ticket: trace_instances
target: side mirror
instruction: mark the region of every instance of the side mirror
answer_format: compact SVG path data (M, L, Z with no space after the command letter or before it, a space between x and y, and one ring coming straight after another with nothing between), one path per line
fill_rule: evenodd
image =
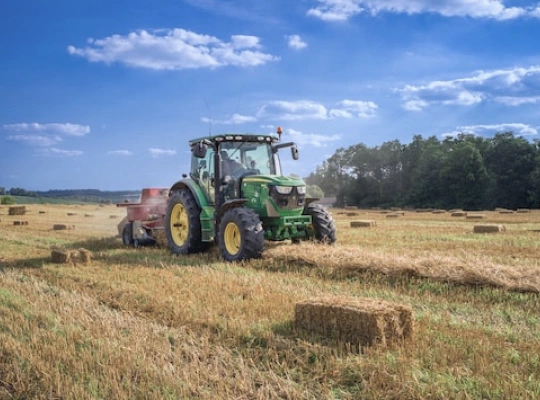
M208 147L205 143L201 142L196 143L198 144L193 145L191 151L192 149L193 155L197 158L203 158L207 155L206 154Z
M299 154L298 149L295 144L291 148L291 153L292 157L294 160L298 160L299 158Z

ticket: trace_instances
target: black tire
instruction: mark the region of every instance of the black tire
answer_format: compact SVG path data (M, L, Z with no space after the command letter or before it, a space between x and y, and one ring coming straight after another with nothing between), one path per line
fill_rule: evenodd
M327 211L321 204L315 203L311 203L304 209L304 214L312 216L313 233L315 241L324 242L330 244L334 243L337 239L336 234L336 229L334 220L330 212Z
M218 243L221 255L227 261L235 261L252 259L261 257L264 246L264 231L259 216L252 210L242 207L238 207L227 210L220 220L218 234Z
M123 230L122 231L122 240L124 245L127 246L132 246L134 242L133 239L132 223L131 222L127 222L124 226Z
M200 209L189 189L182 189L173 193L168 202L164 225L166 238L170 249L173 254L189 254L199 252L206 249L206 243L202 243L202 236L200 218Z

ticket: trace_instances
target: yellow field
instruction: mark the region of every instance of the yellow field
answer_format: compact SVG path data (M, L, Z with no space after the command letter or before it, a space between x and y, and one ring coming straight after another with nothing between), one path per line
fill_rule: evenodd
M481 212L482 218L455 217L449 212L402 212L390 214L373 210L332 210L338 229L338 241L334 246L267 242L262 259L238 264L223 263L215 246L207 254L174 257L162 246L135 249L123 247L116 227L125 214L125 207L88 205L28 205L26 215L8 216L8 205L0 208L0 398L87 399L200 399L358 399L470 399L540 398L540 247L540 211L509 213L498 211ZM326 295L385 300L412 307L415 329L412 341L387 348L358 346L296 329L293 322L295 304L306 299ZM51 252L55 248L91 250L91 263L52 263ZM503 225L504 231L493 233L474 233L474 226L483 224ZM351 228L351 221L375 221L368 227ZM72 229L53 230L54 224L63 224ZM13 225L17 220L28 224Z

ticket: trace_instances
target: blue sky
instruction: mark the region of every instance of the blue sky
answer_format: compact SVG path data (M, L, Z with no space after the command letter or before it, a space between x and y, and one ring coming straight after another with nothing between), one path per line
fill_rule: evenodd
M0 187L32 190L81 189L121 190L171 186L189 167L188 140L210 133L237 132L270 133L282 125L285 140L298 142L301 160L293 162L285 151L282 160L286 174L295 173L305 177L339 148L359 143L374 146L396 139L409 144L414 135L442 137L462 132L491 137L495 132L510 130L531 140L537 139L540 122L540 2L519 0L114 0L0 0Z

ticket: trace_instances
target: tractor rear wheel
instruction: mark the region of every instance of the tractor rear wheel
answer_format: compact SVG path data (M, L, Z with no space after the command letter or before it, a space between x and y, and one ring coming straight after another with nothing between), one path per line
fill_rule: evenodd
M258 258L262 255L264 244L264 231L259 216L253 211L244 207L236 207L226 211L219 222L218 241L220 252L223 258L227 261L234 261Z
M336 229L334 220L332 216L321 204L315 203L311 203L304 209L304 214L312 216L312 221L314 238L316 241L323 242L330 244L334 243L336 240Z
M203 251L206 247L202 240L200 216L201 211L193 196L189 190L185 189L181 189L172 194L168 203L165 219L165 232L170 250L174 254L188 254Z
M134 241L133 240L133 235L132 224L131 222L127 222L124 226L123 230L122 231L122 239L123 243L125 246L129 246L133 245Z

